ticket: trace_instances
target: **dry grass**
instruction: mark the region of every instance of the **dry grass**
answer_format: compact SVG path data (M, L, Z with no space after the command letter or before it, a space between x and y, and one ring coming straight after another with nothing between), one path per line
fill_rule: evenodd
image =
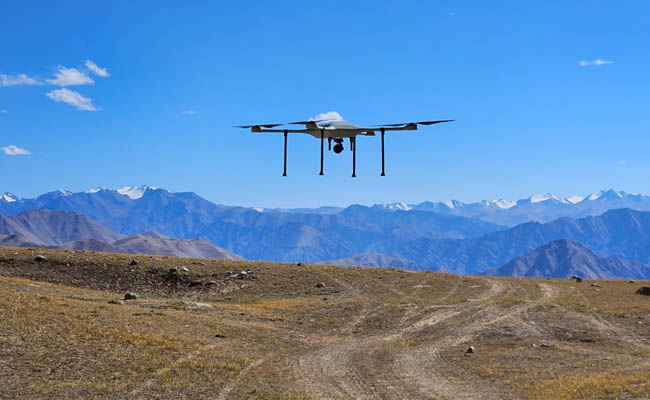
M595 398L627 399L650 398L650 298L633 294L644 282L599 281L600 288L567 280L490 278L383 269L304 266L258 262L239 262L28 249L0 248L0 398L225 398L266 398L289 399L330 398L588 399ZM137 291L141 298L120 305L107 302L120 298L127 289ZM185 264L191 272L172 279L166 278L169 268ZM241 280L229 276L247 268L254 273ZM47 262L34 261L35 254L46 254ZM477 353L465 356L465 349L473 344ZM134 266L128 264L134 258L140 262Z

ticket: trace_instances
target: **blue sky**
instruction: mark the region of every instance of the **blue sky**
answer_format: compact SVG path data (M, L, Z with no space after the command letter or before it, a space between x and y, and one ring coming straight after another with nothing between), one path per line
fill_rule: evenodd
M96 186L111 187L147 184L179 191L193 191L216 203L251 206L292 207L454 199L465 201L498 198L516 199L544 191L563 196L590 193L607 187L650 194L650 82L647 71L650 64L650 3L643 1L502 2L488 1L421 1L399 2L368 1L150 2L20 2L0 4L0 157L0 189L26 198L62 187L77 192ZM427 127L419 131L387 134L387 177L380 178L380 138L365 137L358 139L357 179L351 179L351 153L326 153L324 177L319 177L319 141L308 136L289 136L289 177L282 178L282 136L258 135L231 127L238 124L284 122L305 119L331 110L360 125L430 119L457 119L453 123ZM23 149L30 155L13 155Z

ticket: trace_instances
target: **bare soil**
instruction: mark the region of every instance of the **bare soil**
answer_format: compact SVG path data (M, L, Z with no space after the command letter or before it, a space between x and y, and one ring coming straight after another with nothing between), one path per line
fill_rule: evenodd
M646 282L533 279L481 277L398 270L192 259L36 249L0 248L0 399L35 398L179 399L183 398L378 399L650 399L650 297L634 294ZM118 303L126 291L135 291L140 298ZM189 272L169 270L185 265ZM46 261L35 261L35 255L45 255ZM473 345L476 353L465 353Z

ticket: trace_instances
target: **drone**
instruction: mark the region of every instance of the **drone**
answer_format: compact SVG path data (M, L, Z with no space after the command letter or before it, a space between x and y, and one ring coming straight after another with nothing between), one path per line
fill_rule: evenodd
M288 133L304 133L320 139L320 175L324 175L324 142L327 137L329 151L339 154L344 151L344 139L349 138L350 149L353 153L352 177L356 177L356 136L375 136L378 130L381 134L381 147L382 157L381 176L385 176L385 156L384 137L386 132L393 131L418 130L418 126L424 126L455 121L453 120L446 120L424 121L376 125L371 128L366 128L341 120L312 120L292 122L285 124L263 124L234 126L238 128L249 129L254 133L284 133L284 167L283 176L287 176L287 143ZM273 129L283 125L304 125L305 129Z

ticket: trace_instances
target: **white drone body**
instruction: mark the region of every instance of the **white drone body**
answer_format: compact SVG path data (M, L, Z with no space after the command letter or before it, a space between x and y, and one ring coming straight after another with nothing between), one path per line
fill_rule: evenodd
M293 122L286 124L267 124L247 125L235 126L239 128L250 129L254 133L264 133L269 132L284 133L284 169L283 176L287 176L286 172L287 168L287 141L288 133L304 133L320 139L321 145L320 175L324 175L324 139L328 138L328 149L334 151L337 155L344 150L343 141L347 137L350 142L350 149L353 153L353 166L352 177L356 177L356 137L360 135L363 136L375 136L378 130L381 134L382 162L382 169L381 176L385 176L385 165L384 136L387 131L396 131L417 130L419 125L430 125L447 122L451 122L454 120L439 120L377 125L370 128L361 127L346 121L338 120L320 120L318 121L305 121ZM304 125L305 129L279 129L275 128L284 125ZM332 141L336 144L332 147Z

